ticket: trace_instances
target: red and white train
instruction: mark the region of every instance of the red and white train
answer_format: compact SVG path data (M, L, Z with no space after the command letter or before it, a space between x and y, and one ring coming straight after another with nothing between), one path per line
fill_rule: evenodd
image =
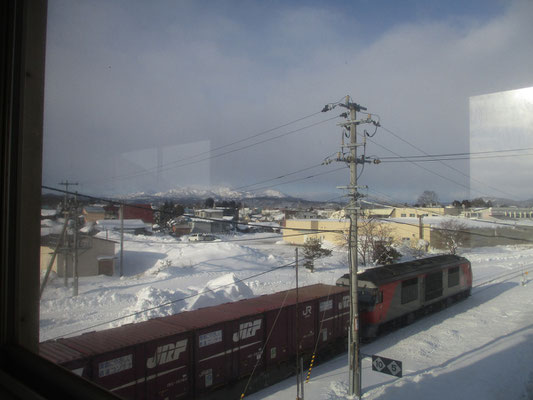
M359 312L361 321L362 337L368 339L385 332L410 323L417 318L426 314L436 311L470 295L472 284L472 275L471 264L466 258L455 255L441 255L422 259L368 269L358 275L358 294ZM337 285L349 286L349 277L347 273L337 281Z

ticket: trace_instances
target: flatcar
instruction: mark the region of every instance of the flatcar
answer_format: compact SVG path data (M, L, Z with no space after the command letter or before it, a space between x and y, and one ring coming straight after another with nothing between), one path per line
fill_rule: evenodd
M471 264L466 258L455 255L442 255L422 259L368 269L358 274L358 299L362 338L367 340L385 332L410 323L418 317L433 312L449 305L456 301L469 296L472 288L472 275ZM337 286L349 286L349 275L347 274L337 280Z
M132 399L240 398L245 388L247 394L292 375L297 351L307 362L316 347L323 355L332 356L345 350L349 318L349 289L334 285L318 284L277 293L158 318L105 330L86 333L79 336L40 343L40 355L107 389L123 398Z

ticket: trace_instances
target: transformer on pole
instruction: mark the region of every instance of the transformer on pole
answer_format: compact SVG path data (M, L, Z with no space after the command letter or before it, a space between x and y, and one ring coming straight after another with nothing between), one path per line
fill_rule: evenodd
M337 104L348 109L349 113L340 114L348 120L338 124L347 132L343 134L342 152L338 154L337 161L346 162L350 167L350 182L349 186L340 188L348 190L350 200L346 210L350 220L349 245L350 268L349 272L350 278L350 322L348 342L349 354L349 395L355 396L359 399L361 396L361 363L360 352L359 323L357 281L358 264L357 257L357 248L358 234L357 230L359 206L358 201L360 195L358 191L358 185L357 164L370 163L371 161L365 158L364 154L359 160L357 157L357 148L365 145L365 135L363 135L363 141L358 144L357 139L356 125L363 123L373 123L379 127L379 123L373 122L369 114L365 120L356 120L356 112L366 110L366 108L350 101L350 96L346 96L345 103ZM349 135L349 143L345 146L344 141L344 134ZM329 105L324 107L323 111L327 111L335 107ZM348 152L344 154L344 148L348 148Z

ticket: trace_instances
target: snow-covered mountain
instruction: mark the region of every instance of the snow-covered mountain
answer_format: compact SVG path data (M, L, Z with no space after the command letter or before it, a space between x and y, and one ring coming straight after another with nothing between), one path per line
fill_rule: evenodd
M121 198L132 200L145 199L151 198L154 199L160 199L180 201L187 200L204 200L210 197L216 200L243 200L264 198L279 199L289 199L290 197L279 191L270 189L255 191L238 191L222 186L209 188L195 187L176 188L165 192L150 193L142 192L121 196Z

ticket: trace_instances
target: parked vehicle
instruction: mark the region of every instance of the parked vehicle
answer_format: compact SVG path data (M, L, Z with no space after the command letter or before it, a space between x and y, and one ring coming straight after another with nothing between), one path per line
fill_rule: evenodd
M197 233L189 236L188 240L191 241L218 241L221 240L214 235L205 233L204 233Z

